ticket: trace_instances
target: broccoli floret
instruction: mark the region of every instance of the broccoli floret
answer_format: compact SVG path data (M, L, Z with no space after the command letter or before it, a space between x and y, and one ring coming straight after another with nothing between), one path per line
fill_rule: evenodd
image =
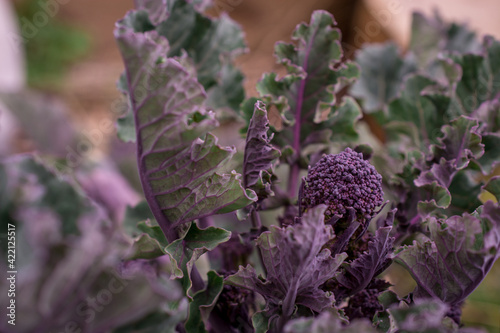
M365 224L369 222L376 212L376 208L383 204L382 177L368 161L364 160L362 154L354 151L347 147L343 152L336 154L325 155L313 166L309 168L304 187L302 197L302 203L306 208L315 206L321 204L326 204L328 208L325 213L327 219L336 215L342 217L346 214L348 208L353 208L360 223Z

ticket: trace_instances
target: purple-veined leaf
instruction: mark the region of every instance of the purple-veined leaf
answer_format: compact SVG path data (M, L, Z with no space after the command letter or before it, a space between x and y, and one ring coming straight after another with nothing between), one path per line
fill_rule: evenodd
M163 0L134 0L135 6L138 10L142 10L147 12L149 19L153 25L157 25L161 22L167 19L169 15L169 5L171 5L171 1Z
M469 117L461 116L460 117L450 122L450 124L444 126L441 130L444 134L443 138L439 138L440 144L432 146L431 150L435 159L438 160L441 158L453 162L453 166L458 170L465 168L471 159L478 159L484 154L484 145L481 144L481 137L477 131L478 129L478 121Z
M255 103L254 112L249 124L247 134L243 165L243 183L245 188L249 188L253 190L258 194L260 199L272 194L270 179L272 175L272 164L276 159L280 157L280 151L271 145L272 135L268 137L269 122L265 105L259 101Z
M215 110L224 109L238 110L240 103L244 100L245 94L243 87L243 76L240 70L233 65L233 59L246 50L243 31L239 25L224 13L217 18L209 17L204 14L205 8L213 1L207 0L196 0L192 1L180 0L153 0L135 0L137 10L129 12L121 22L121 25L128 27L136 32L155 31L169 41L170 46L164 56L169 58L187 55L199 81L207 92L206 105ZM125 141L135 141L133 121L133 114L129 110L123 117L118 120L118 136ZM129 94L126 82L120 79L119 88L124 94Z
M428 162L430 166L428 170L424 170L414 181L415 186L421 188L427 193L427 197L423 196L424 200L418 203L419 211L422 216L425 217L437 208L445 209L449 207L452 202L453 193L450 192L450 186L457 172L464 169L469 165L470 161L479 159L484 154L484 146L481 142L481 137L478 133L478 124L477 120L465 116L461 116L442 127L441 131L444 135L438 139L439 143L431 146L432 160Z
M332 294L326 293L319 288L324 282L333 277L346 256L345 252L332 257L329 249L322 249L324 244L334 237L331 226L324 226L324 213L327 206L321 205L307 211L301 219L301 223L285 228L271 227L270 232L264 232L257 240L257 245L260 249L267 274L265 280L258 277L253 267L249 265L245 268L241 267L237 273L226 278L226 283L255 291L262 295L266 300L266 306L271 313L281 307L282 315L277 326L283 325L292 315L296 304L305 306L316 312L320 312L327 308L333 306L334 298Z
M432 217L428 220L430 236L419 242L415 241L412 246L405 246L397 251L396 261L404 266L411 274L417 283L415 294L416 298L435 297L452 306L459 305L482 281L500 254L500 207L488 200L478 211L475 215L464 214L460 216L453 216L445 220L438 220Z
M233 172L229 174L219 174L224 164L235 152L234 148L222 148L216 145L217 139L207 132L217 125L213 112L207 111L204 106L206 95L204 89L198 82L195 75L180 64L181 59L165 58L169 48L167 40L153 32L137 33L126 26L118 25L115 34L126 68L127 84L134 116L137 138L137 157L141 182L149 205L156 219L170 242L176 239L174 228L183 223L214 214L228 212L244 207L256 200L254 191L242 189L239 173Z
M280 42L275 45L275 54L279 62L285 66L288 73L280 79L276 73L266 73L257 85L257 89L262 99L268 108L274 107L279 111L283 125L281 129L275 129L275 138L273 142L280 148L290 147L292 153L290 157L291 169L288 188L290 197L294 197L298 188L300 166L299 161L304 157L304 148L311 143L326 145L333 140L345 142L357 138L357 133L353 126L361 116L361 110L353 98L347 98L337 102L336 95L341 89L355 80L359 71L358 66L351 62L342 62L343 53L340 41L340 32L332 15L325 11L318 10L313 13L309 24L302 23L297 26L292 35L293 44ZM249 108L244 108L245 113L254 112ZM317 135L311 133L322 133Z
M377 229L374 240L370 241L368 245L368 251L364 253L359 257L350 263L343 263L341 272L336 278L341 287L340 290L342 297L346 297L355 294L367 287L372 280L374 278L389 266L393 259L388 256L392 253L394 238L389 236L393 226L388 226ZM340 296L336 294L339 299Z
M152 260L126 260L127 245L122 224L109 220L105 210L90 198L85 196L80 187L68 177L58 175L37 156L24 155L6 159L0 163L0 195L2 202L0 213L3 222L15 225L18 247L23 250L17 252L16 309L26 314L25 319L16 321L16 332L61 332L66 330L69 322L75 330L91 332L109 331L136 321L154 311L167 302L179 302L182 296L182 289L174 282L169 280L165 273L166 257ZM0 328L1 332L13 332L7 321L1 321ZM180 320L169 318L170 314L163 312L163 318L175 326ZM102 303L92 303L103 294L106 301ZM8 306L8 297L0 300L1 307ZM93 304L99 305L99 311L93 311ZM3 261L7 263L6 253Z

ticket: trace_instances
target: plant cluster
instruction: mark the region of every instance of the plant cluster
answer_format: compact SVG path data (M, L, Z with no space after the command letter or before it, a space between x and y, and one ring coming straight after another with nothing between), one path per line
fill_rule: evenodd
M404 56L393 44L366 45L352 62L343 58L340 32L331 13L315 10L309 23L299 24L292 34L292 43L277 42L274 55L287 71L283 77L267 72L256 86L260 96L245 98L242 73L233 65L234 58L246 49L241 28L226 15L215 18L205 15L207 1L137 1L135 8L116 24L115 36L126 68L117 85L129 100L129 112L118 121L118 137L136 144L138 169L146 201L128 209L124 219L112 219L98 202L79 191L78 184L56 178L44 162L28 157L7 160L1 165L0 176L5 178L0 215L17 223L26 233L26 248L32 249L25 268L40 275L29 276L31 294L37 307L51 310L36 312L24 324L40 333L71 321L85 332L466 332L461 323L461 307L469 295L476 289L500 255L500 177L492 176L500 154L500 42L486 36L482 44L468 28L415 14L410 48ZM245 151L218 145L214 133L222 113L244 120ZM407 269L417 284L409 295L397 295L385 270L395 263ZM384 129L385 137L374 147L367 145L359 125L363 115ZM110 279L133 286L115 294L106 305L101 304ZM102 312L79 295L95 295ZM273 210L281 214L275 223L265 219ZM276 112L279 122L270 124L267 112ZM41 215L50 223L36 224ZM68 303L80 309L75 314Z

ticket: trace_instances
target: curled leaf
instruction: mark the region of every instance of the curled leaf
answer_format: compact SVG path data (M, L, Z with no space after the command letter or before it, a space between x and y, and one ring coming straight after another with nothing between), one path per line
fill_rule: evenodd
M204 105L206 93L195 77L178 60L171 58L163 58L169 49L167 41L154 32L136 33L128 27L119 24L115 32L116 38L125 63L127 83L131 99L137 136L137 157L141 182L149 205L156 219L170 242L176 239L174 228L179 225L205 216L232 211L246 206L256 200L254 191L242 189L240 177L237 173L220 174L223 166L235 152L233 148L217 146L217 139L207 132L217 125L213 112L207 111Z
M269 121L267 117L267 112L263 103L259 101L255 103L254 113L249 124L246 141L243 165L243 183L245 188L249 188L253 190L258 194L260 199L264 198L272 193L270 180L272 173L272 163L281 155L279 150L273 147L270 143L272 136L268 137Z
M332 257L329 249L323 249L323 245L334 237L331 226L324 226L324 212L327 206L321 205L309 210L303 215L301 223L285 228L272 227L269 232L264 232L257 240L257 244L261 252L268 276L264 279L258 277L253 267L249 265L245 268L241 267L237 273L226 278L226 283L255 291L262 295L266 301L267 312L271 314L279 310L282 314L282 324L288 320L294 311L296 305L303 305L318 313L333 306L334 296L321 290L320 286L333 276L345 258L345 252Z
M430 237L420 242L414 241L413 245L404 247L397 252L396 261L404 266L414 278L418 285L414 295L419 298L426 297L434 297L439 299L451 306L459 305L482 281L495 261L500 255L500 208L488 200L475 216L467 214L460 216L453 216L445 220L438 220L430 217L429 224Z

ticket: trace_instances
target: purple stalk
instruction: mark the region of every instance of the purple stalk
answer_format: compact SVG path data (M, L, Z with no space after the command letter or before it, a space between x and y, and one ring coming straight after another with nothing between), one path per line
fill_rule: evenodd
M255 206L252 209L251 215L250 215L253 228L258 229L256 230L261 230L262 225L261 221L260 216ZM261 266L266 276L268 272L267 271L266 266L265 266L262 254L260 250L257 251L260 260Z
M293 164L291 165L290 170L288 182L288 195L290 198L294 198L297 192L299 174L300 172L300 167L298 161L300 157L300 152L301 148L300 141L301 126L302 121L301 117L304 98L305 89L307 77L300 81L300 85L298 91L296 100L295 117L295 121L294 125L293 132L294 137L292 146L295 152L296 158ZM311 42L314 38L311 38L306 48L303 62L302 67L305 73L307 73L307 69L308 57L312 47Z
M304 98L305 82L304 78L300 83L298 94L296 107L295 114L295 122L293 131L294 135L293 144L292 146L295 152L296 159L292 165L290 170L288 184L288 194L290 198L295 197L297 189L300 169L298 162L300 155L300 151L301 149L300 144L301 120L301 111ZM305 59L306 67L307 65L307 54ZM306 68L303 69L306 70Z

